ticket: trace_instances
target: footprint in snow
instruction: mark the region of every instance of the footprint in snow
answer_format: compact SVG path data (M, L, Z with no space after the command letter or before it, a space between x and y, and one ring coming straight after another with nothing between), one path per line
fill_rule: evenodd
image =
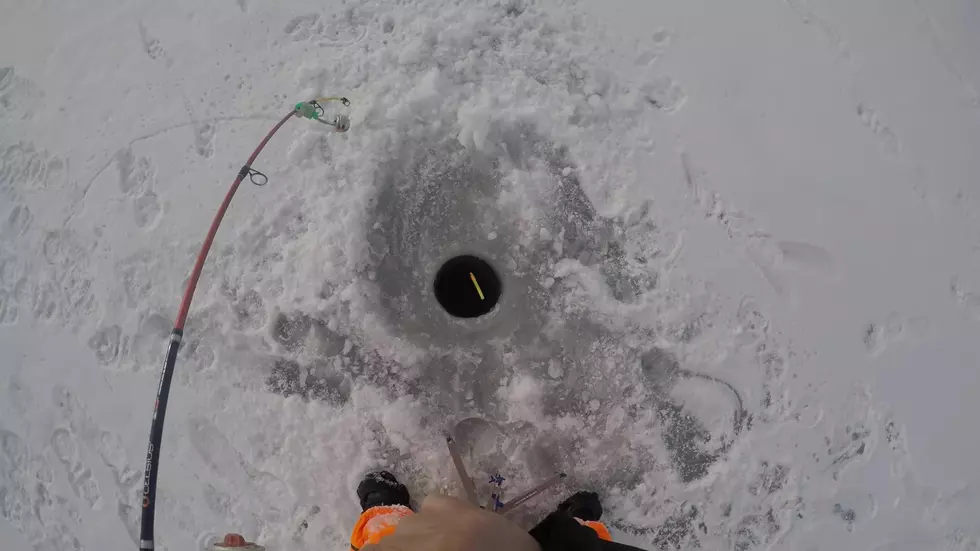
M308 14L295 17L288 22L283 31L288 36L294 41L304 41L313 38L318 31L319 20L319 16L315 14Z
M147 190L133 201L134 220L137 227L147 230L152 229L161 218L162 209L157 196L154 192Z
M284 29L284 33L294 42L315 41L322 46L348 46L357 43L366 35L367 29L362 18L353 7L338 13L333 13L324 18L317 14L308 14L296 17L289 21Z
M19 318L19 310L18 306L11 296L0 290L0 325L11 325L16 323Z
M32 118L35 111L33 103L43 98L43 92L36 87L32 81L18 74L14 68L9 67L0 67L0 108L9 112L21 112L25 118Z
M165 53L163 48L158 40L149 34L144 24L140 21L138 28L143 50L151 60L156 60L162 57Z
M901 151L901 145L897 136L890 128L883 123L877 113L872 109L863 103L859 102L855 107L856 112L863 125L868 128L887 152L893 154L899 154Z
M872 358L878 356L889 347L900 342L907 342L911 344L918 344L927 339L931 333L931 323L928 318L920 316L905 317L896 313L891 313L882 321L869 323L864 330L863 341Z
M220 428L204 417L192 417L187 421L188 435L192 446L202 460L211 470L214 476L214 483L220 486L230 485L241 495L257 494L264 506L277 511L277 505L289 500L290 491L283 481L270 473L253 468ZM212 506L223 511L223 491L217 487L213 487L209 497Z
M119 435L103 430L100 436L100 454L107 467L112 471L117 485L124 493L133 488L140 479L142 474L129 466L123 445L123 441Z
M52 186L59 186L62 182L66 169L65 162L59 158L51 156L46 150L37 150L33 144L21 142L10 146L0 151L0 190L10 187L16 191L27 191L45 189Z
M841 473L851 465L866 462L874 452L878 439L878 426L876 421L870 392L865 388L856 388L835 411L837 419L829 434L824 438L831 464L828 468L834 480L838 480Z
M32 454L24 439L14 432L0 429L0 516L11 527L19 532L37 549L57 548L62 549L81 549L81 545L71 531L62 523L62 519L69 519L78 524L80 517L76 509L64 498L52 494L51 487L54 481L54 472L43 458Z
M143 157L137 158L131 148L126 148L116 152L115 159L119 177L119 188L122 193L128 195L137 195L152 187L156 171L147 158Z
M809 243L794 241L777 241L777 246L782 256L782 262L784 266L810 275L817 276L832 280L837 278L837 268L835 260L832 254L824 248Z
M878 507L878 502L873 494L844 489L835 496L835 501L831 509L833 516L840 520L848 532L853 532L856 527L871 520L877 515Z
M99 485L91 471L80 459L80 454L78 448L78 441L74 433L66 428L58 428L52 433L51 442L55 455L64 468L72 491L92 509L96 510L101 509L102 496Z
M957 278L953 278L950 285L950 291L957 304L972 316L975 320L980 321L980 294L968 290L963 287Z
M670 77L662 76L653 79L649 84L644 87L644 96L649 104L665 112L674 112L681 108L687 99L687 93Z
M129 465L120 436L100 428L88 414L86 408L68 388L59 384L52 391L53 404L65 425L55 429L50 438L51 449L65 470L71 488L79 499L93 509L101 509L106 502L113 502L116 515L123 523L134 542L138 542L139 496L135 489L141 480L142 470L138 471ZM94 474L95 470L102 467L87 463L84 450L95 453L113 475L114 499L104 492Z
M185 98L184 107L186 112L190 120L194 135L194 150L200 156L207 159L213 157L215 152L214 140L216 129L214 122L207 122L198 120L189 102Z
M7 221L7 227L10 231L12 235L23 235L28 231L32 224L33 220L33 216L27 205L15 205L8 216Z
M53 319L60 309L62 321L66 321L79 316L91 315L98 305L92 290L92 281L89 269L90 243L73 232L64 229L46 233L42 247L42 251L49 266L45 273L49 279L29 286L33 291L32 301L39 319Z
M58 311L58 305L59 293L51 282L42 280L32 281L27 278L22 278L15 286L15 292L24 299L24 303L34 315L36 320L46 322L54 319Z
M890 471L891 478L897 480L902 480L910 470L910 459L906 440L904 427L899 424L893 417L889 416L883 420L885 439L892 452Z
M640 50L636 57L636 64L642 66L647 66L652 64L669 46L673 35L666 29L661 28L653 32L650 37L650 41L654 46L645 49L642 41L637 41L637 46Z
M771 464L767 461L762 461L759 466L758 473L749 484L748 489L749 493L754 496L765 495L771 495L782 489L789 479L791 470L789 466L777 463Z
M13 67L2 67L0 70L0 94L5 92L12 87L15 73Z
M113 325L98 330L88 341L88 346L94 352L96 357L100 364L105 365L110 365L118 358L120 350L120 343L122 335L121 327Z
M215 132L215 127L214 123L200 122L194 125L195 145L195 150L202 158L210 158L214 156L215 150L214 142Z

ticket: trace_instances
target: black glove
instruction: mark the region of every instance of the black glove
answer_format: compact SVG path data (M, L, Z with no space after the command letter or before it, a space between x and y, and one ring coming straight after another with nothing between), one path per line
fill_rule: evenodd
M528 533L538 542L541 547L542 551L601 551L603 542L595 531L588 527L581 524L566 511L557 511L549 515Z
M619 543L602 540L594 530L581 524L566 510L559 510L549 515L529 532L541 547L542 551L644 551L635 547Z

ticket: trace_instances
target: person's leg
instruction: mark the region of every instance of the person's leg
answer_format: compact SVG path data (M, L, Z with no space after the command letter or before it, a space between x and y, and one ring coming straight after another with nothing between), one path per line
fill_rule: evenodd
M377 543L386 536L394 532L399 521L412 513L409 504L410 497L407 488L398 482L392 474L385 470L367 474L357 488L357 493L362 509L362 513L352 532L350 543L351 551L358 551L366 544Z
M581 524L590 528L596 532L600 539L607 541L613 541L608 529L600 520L603 510L596 492L580 491L575 494L560 504L557 510L567 512Z

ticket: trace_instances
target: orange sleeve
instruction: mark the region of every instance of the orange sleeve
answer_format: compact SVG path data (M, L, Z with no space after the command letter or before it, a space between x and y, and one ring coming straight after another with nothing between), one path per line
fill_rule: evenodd
M410 508L400 505L380 506L370 508L361 514L351 534L350 545L352 551L359 551L364 545L377 543L383 538L393 533L401 519L413 514Z
M577 519L579 523L592 529L597 533L600 539L607 541L613 541L612 537L607 528L602 522L596 521L585 521Z

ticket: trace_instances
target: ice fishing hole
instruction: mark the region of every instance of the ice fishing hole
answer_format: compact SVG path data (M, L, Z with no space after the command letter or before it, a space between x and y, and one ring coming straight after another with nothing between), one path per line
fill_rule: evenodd
M470 254L452 258L442 265L436 274L434 282L434 292L439 304L451 315L458 318L477 318L490 312L496 306L501 294L501 283L496 271L485 261Z

